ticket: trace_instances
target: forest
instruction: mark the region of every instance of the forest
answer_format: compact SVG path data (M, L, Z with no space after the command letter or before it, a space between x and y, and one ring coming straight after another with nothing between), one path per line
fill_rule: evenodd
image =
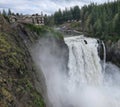
M61 9L60 9L53 14L53 15L46 17L46 24L58 25L62 24L66 22L70 22L75 21L73 22L79 21L80 23L80 31L84 32L86 34L94 37L98 37L102 39L111 39L116 41L117 40L120 38L119 35L120 37L120 1L118 0L119 1L110 2L102 4L98 4L92 3L90 5L86 5L80 8L79 6L72 7L69 9L66 8L66 9L62 11Z

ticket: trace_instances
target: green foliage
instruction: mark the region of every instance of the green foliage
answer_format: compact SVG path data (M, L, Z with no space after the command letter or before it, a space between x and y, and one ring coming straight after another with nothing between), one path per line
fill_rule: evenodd
M34 97L33 102L35 107L45 107L44 101L43 100L39 93L34 91L33 95Z
M3 9L3 13L2 11L3 16L7 16L7 12Z
M24 45L18 35L14 32L14 35L5 33L6 32L0 32L0 75L1 73L0 80L0 95L2 99L1 98L0 103L1 107L14 107L17 100L19 103L19 100L24 99L24 97L26 97L25 102L21 102L26 104L26 107L45 107L45 105L43 99L39 93L38 93L34 87L33 81L30 73L34 72L34 67L32 64L32 59L29 63L30 57L30 56ZM18 36L17 37L17 38L14 37ZM17 39L18 37L18 41Z
M8 9L8 15L11 15L12 13L10 9Z
M53 26L54 24L54 16L53 15L49 16L45 15L44 18L45 25L49 26Z
M50 29L46 26L39 26L31 24L25 24L26 27L30 29L30 30L35 32L41 36L43 36L41 35L47 32L49 32Z
M54 18L56 24L62 24L63 18L62 17L62 13L60 9L58 10L60 11L56 12L55 11Z
M117 38L117 41L120 37L120 13L119 9L120 5L120 1L113 1L115 2L110 2L99 5L93 3L87 6L82 7L81 12L82 13L81 16L83 31L83 32L87 32L91 34L92 36L97 37L98 37L105 40L110 39L116 41Z
M91 3L90 5L86 5L81 8L81 9L77 6L74 7L69 9L70 10L66 9L62 11L59 8L59 11L55 12L55 13L52 17L53 20L54 18L53 24L58 24L56 25L62 24L66 22L71 22L71 28L78 27L79 27L79 31L86 33L84 34L89 34L89 36L97 37L106 40L106 38L110 39L115 40L120 38L120 1L118 0L116 1L110 2L102 4L97 5L99 4ZM73 20L77 20L76 21L80 20L80 24L77 25L79 26L76 26L76 24L72 24L72 21L75 23L77 22L73 21ZM105 36L107 37L104 37Z
M26 27L30 29L31 31L35 32L40 36L38 37L48 36L49 35L54 37L58 39L63 39L63 35L59 32L55 30L50 27L46 26L38 26L31 24L26 24Z
M9 8L7 12L5 9L3 9L2 14L3 16L7 16L12 14L11 10Z
M67 21L69 21L76 20L76 21L80 20L80 8L78 6L74 6L76 7L70 8L70 9L69 11L66 7L66 9L62 11L59 9L59 10L55 12L53 18L54 16L54 23L58 25L59 24L61 24Z
M113 31L117 33L118 34L120 34L120 13L117 13L114 18L113 21Z
M72 13L73 17L73 20L80 20L80 8L77 6L76 5L73 9Z

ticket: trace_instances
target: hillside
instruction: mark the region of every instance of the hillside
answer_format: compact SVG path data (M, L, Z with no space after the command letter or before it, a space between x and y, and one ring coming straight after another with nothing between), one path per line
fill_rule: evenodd
M63 40L63 35L51 28L46 26L38 26L30 24L20 23L16 23L18 22L11 24L9 23L8 18L6 21L6 17L0 16L0 85L0 107L44 107L49 105L50 107L50 103L48 104L49 100L48 102L46 87L45 79L42 72L40 67L36 66L34 58L36 56L32 56L32 48L39 42L43 43L43 45L45 45L43 39L46 41L49 41L49 45L54 52L57 57L61 57L61 61L66 62L66 64L62 63L63 68L64 66L65 68L67 64L66 57L67 59L68 54L65 52L68 51L66 46ZM57 52L52 44L53 41L56 42L56 47L60 48L60 53Z
M29 43L29 44L32 43L32 40L34 40L34 36L32 33L31 37L25 33L28 33L22 28L23 26L19 24L14 25L10 25L5 19L3 16L0 16L0 107L45 107L44 101L42 97L39 92L35 89L35 87L33 75L35 76L35 69L34 64L33 62L27 46L28 44L25 44L25 41Z

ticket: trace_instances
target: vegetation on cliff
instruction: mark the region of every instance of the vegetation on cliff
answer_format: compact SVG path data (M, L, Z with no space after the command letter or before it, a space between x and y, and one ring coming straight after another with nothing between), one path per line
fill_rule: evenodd
M0 15L0 107L45 107L45 103L43 97L44 95L41 94L46 93L45 85L45 81L42 76L43 76L41 71L41 79L42 83L44 86L41 85L40 87L43 93L38 92L38 91L35 87L35 81L39 78L37 77L36 76L36 71L37 69L31 56L29 48L39 39L43 37L51 37L56 39L62 47L61 41L63 41L63 37L60 33L49 27L45 26L38 26L30 24L20 23L16 23L10 24L9 21L8 17L3 15L4 16Z
M63 40L63 35L59 32L50 27L46 26L38 26L30 24L25 24L26 27L30 29L30 31L31 31L35 32L39 35L37 39L40 37L51 36L57 38L55 39L59 39Z
M19 29L19 27L14 25L14 27L9 24L4 18L3 16L0 16L0 107L45 107L44 101L41 95L37 91L35 88L34 84L34 80L33 76L35 72L35 67L28 49L21 34L23 33L28 37L22 29ZM31 37L32 39L32 34Z

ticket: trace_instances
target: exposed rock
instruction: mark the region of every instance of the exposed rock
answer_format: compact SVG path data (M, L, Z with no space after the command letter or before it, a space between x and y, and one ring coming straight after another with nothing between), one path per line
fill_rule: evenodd
M45 104L43 98L40 93L36 90L35 86L35 82L34 79L36 79L35 74L36 69L35 68L33 61L29 52L28 44L32 43L31 39L32 40L34 40L34 33L30 34L29 32L31 32L24 29L24 25L18 24L11 25L7 22L3 16L0 16L0 107L45 107ZM43 90L45 91L45 87ZM44 81L45 80L41 81L44 82ZM43 86L40 87L43 88Z
M119 39L116 43L110 42L112 41L108 41L105 43L106 45L107 57L107 61L111 61L112 62L120 67L120 41Z
M11 24L7 22L3 16L0 16L0 107L44 107L46 106L45 102L50 102L47 98L47 93L44 76L43 75L40 68L38 70L36 67L30 53L30 48L33 43L39 38L41 34L45 31L46 32L51 30L46 28L42 29L37 26L37 31L35 27L28 26L33 29L29 29L25 24L17 23L13 23L11 26ZM58 37L56 33L54 31L55 37L50 36L46 36L45 40L46 39L50 41L54 39L57 44L57 48L58 46L60 50L58 53L52 46L53 51L56 55L56 56L61 58L60 60L67 63L62 63L62 65L63 69L67 69L68 53L68 48L64 42L62 36ZM51 103L47 104L48 107L52 107ZM40 73L38 77L37 72L39 70ZM51 34L50 31L49 34Z

